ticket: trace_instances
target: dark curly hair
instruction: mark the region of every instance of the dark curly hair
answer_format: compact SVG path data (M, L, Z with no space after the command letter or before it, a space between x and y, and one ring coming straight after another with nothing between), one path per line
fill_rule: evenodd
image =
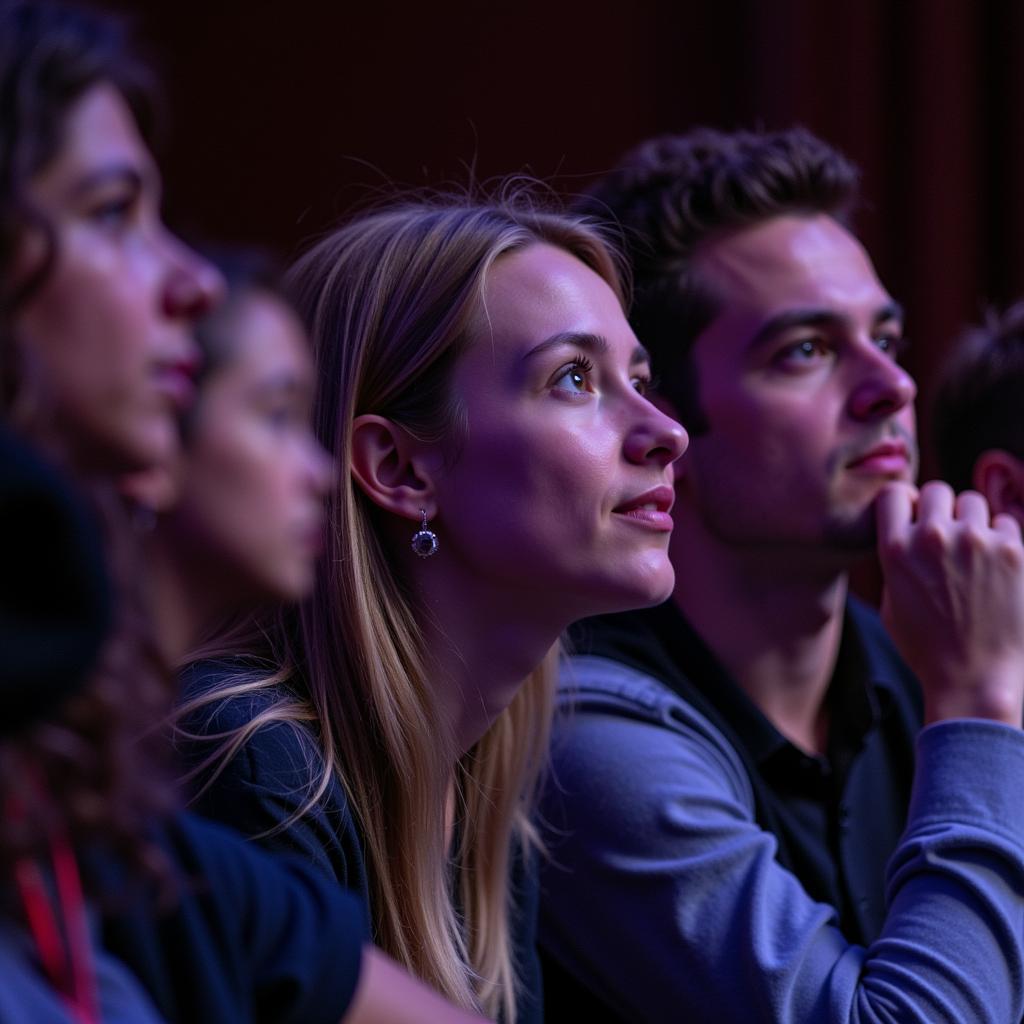
M1003 313L990 312L984 325L967 329L954 347L941 372L933 410L934 440L942 477L958 491L972 487L973 471L978 457L987 450L1000 449L1024 460L1024 417L1021 413L1021 401L1024 394L1024 302L1019 302Z
M689 357L693 342L715 317L719 308L713 291L702 282L694 257L702 243L732 229L753 225L780 215L825 213L845 224L857 199L858 171L844 156L802 128L773 133L745 132L727 133L700 127L685 135L666 135L648 140L635 147L575 205L577 210L600 220L617 222L622 232L622 245L632 272L634 293L630 320L637 334L650 353L665 390L692 433L706 428Z
M109 485L92 488L91 499L105 530L105 552L116 594L116 620L94 678L51 717L0 743L0 892L18 857L46 855L49 834L58 826L78 848L99 842L120 851L131 864L162 869L147 837L149 821L174 806L173 791L162 763L164 743L142 737L165 715L173 699L172 676L159 663L140 600L136 557L126 512ZM31 442L34 424L20 420L14 407L20 368L14 326L19 307L45 280L56 259L57 235L27 199L27 184L60 153L68 110L91 86L110 82L124 95L144 135L151 133L154 104L147 71L127 52L123 26L112 18L40 0L0 2L0 416ZM48 242L45 256L19 278L13 273L18 247L27 227L40 228ZM63 581L57 576L48 585L59 589Z

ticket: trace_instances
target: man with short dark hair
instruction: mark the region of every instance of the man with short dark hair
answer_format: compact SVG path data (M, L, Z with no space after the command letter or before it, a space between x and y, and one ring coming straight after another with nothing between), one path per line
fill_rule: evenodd
M1024 558L1016 524L938 483L916 491L915 384L898 362L903 316L845 223L856 199L856 171L838 153L804 131L723 134L704 130L644 143L599 184L586 204L589 213L620 223L636 282L634 325L662 379L659 399L679 412L692 441L678 465L671 552L677 579L674 597L659 608L589 621L577 631L561 697L573 710L558 731L543 816L552 825L542 920L552 1013L634 1021L1018 1021L1024 1008L1024 808L1013 791L1024 782L1024 738L1016 727L1024 694ZM902 658L872 611L847 596L848 571L877 545L886 577L885 618Z

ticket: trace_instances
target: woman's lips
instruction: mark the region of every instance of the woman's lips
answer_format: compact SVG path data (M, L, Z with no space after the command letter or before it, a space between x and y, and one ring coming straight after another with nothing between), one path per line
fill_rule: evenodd
M675 497L673 489L666 485L661 485L625 500L613 509L613 514L620 516L640 526L662 532L672 531L673 523L670 513Z
M154 371L154 376L156 388L159 393L170 400L178 412L183 412L193 405L196 395L195 372L190 366L183 364L165 364L157 367Z

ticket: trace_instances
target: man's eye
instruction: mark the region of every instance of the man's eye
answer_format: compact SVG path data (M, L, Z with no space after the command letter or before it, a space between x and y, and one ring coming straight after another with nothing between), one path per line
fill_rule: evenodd
M875 338L875 344L882 351L894 359L897 359L904 354L908 344L907 339L901 335L895 334L884 334Z
M780 350L775 357L775 361L783 365L796 365L807 364L830 355L832 351L825 339L813 338L807 338L793 343Z

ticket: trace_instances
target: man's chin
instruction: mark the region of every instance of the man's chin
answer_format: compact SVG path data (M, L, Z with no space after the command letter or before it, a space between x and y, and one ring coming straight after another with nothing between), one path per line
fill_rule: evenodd
M825 544L835 549L854 555L871 553L875 549L877 539L875 513L872 502L855 511L851 511L844 515L836 515L828 520L823 531L823 540Z

